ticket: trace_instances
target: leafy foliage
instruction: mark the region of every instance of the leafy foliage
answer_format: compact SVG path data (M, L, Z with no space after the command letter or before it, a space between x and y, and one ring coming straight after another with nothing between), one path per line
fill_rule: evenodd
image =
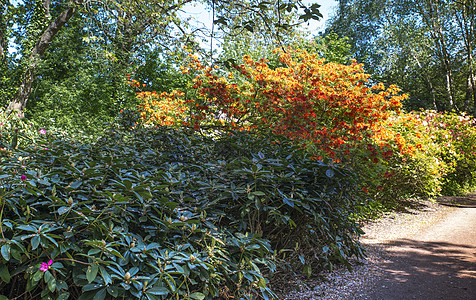
M221 139L208 139L168 128L138 129L132 132L113 130L97 141L87 144L20 125L21 120L5 120L0 129L3 138L12 130L19 133L18 149L7 144L1 158L0 194L1 248L0 290L12 296L27 292L28 297L98 299L122 297L152 299L211 299L215 297L269 298L274 296L266 275L276 269L276 255L294 247L308 271L332 267L335 262L346 262L351 255L362 256L362 251L356 240L360 231L351 217L352 209L359 201L351 174L330 162L326 163L310 159L303 151L284 140L277 144L274 139L257 139L245 133L236 133ZM31 144L23 141L29 135L36 139ZM25 291L18 288L20 281L25 283Z
M431 136L435 144L440 145L441 149L438 153L437 159L441 160L447 167L442 185L442 192L446 195L460 194L469 190L476 184L476 152L474 146L476 142L476 119L463 113L459 114L453 113L444 113L433 111L423 111L416 115L425 126L427 134Z
M452 154L457 147L457 153L474 153L469 147L474 139L474 133L470 130L473 120L463 115L458 117L446 113L440 119L423 121L423 117L415 113L404 113L399 110L406 95L400 95L398 87L392 85L386 89L382 83L368 88L369 77L358 64L347 65L328 63L305 51L288 49L287 52L279 52L279 65L273 67L266 59L256 61L245 55L243 65L235 65L236 72L227 74L219 68L205 67L196 56L191 55L189 65L182 67L184 74L190 74L195 93L141 93L142 103L140 107L141 117L149 124L184 126L200 130L231 128L263 134L269 132L286 137L304 148L315 158L330 157L343 164L359 175L361 188L379 205L392 208L412 197L432 197L440 194L442 189L452 193L462 185L468 188L474 181L470 154L466 154L461 157ZM429 123L440 124L429 131L427 127ZM451 140L443 142L442 135ZM457 176L449 175L456 170ZM434 128L452 128L443 130ZM457 137L453 132L460 132ZM456 165L461 169L454 170Z
M411 96L406 103L408 109L458 110L476 114L475 97L476 87L474 79L475 19L476 4L472 1L394 0L339 0L337 9L326 30L327 33L336 32L340 35L349 37L357 60L365 64L368 71L384 82L396 83Z
M366 168L361 172L367 176L363 176L363 185L374 199L385 207L390 208L400 205L410 198L427 198L439 195L447 167L440 157L444 146L435 142L433 135L429 134L428 130L425 125L416 114L401 113L393 115L384 122L379 130L374 132L372 139L373 143L366 145L364 151L374 153L356 156L355 162L359 164L354 167L358 169ZM379 155L374 151L383 143L388 150ZM370 160L364 158L367 157L371 156Z

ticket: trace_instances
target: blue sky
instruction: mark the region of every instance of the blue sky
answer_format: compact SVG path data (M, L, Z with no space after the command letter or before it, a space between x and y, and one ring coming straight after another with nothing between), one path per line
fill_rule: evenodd
M335 8L338 4L336 0L303 0L302 2L306 5L310 5L314 3L320 4L322 6L319 8L323 18L318 21L314 20L310 20L308 24L303 25L303 29L308 31L312 33L317 33L324 30L326 22L333 13ZM195 19L191 21L191 25L201 28L205 27L210 29L212 22L212 12L205 9L203 5L198 5L188 5L183 9L184 13L184 18L190 17ZM209 34L204 34L203 37L202 47L209 48L210 42ZM213 46L216 47L215 41Z
M307 5L314 3L321 4L320 11L323 16L322 20L318 21L314 21L310 24L310 28L314 30L321 31L324 29L325 23L333 13L334 9L337 5L338 4L336 0L306 0L302 1Z
M336 5L337 7L337 0L303 0L303 4L310 5L316 3L321 5L320 11L323 17L320 21L311 20L308 28L313 31L320 31L324 29L325 23L333 12ZM197 23L207 25L205 26L210 27L212 21L212 15L210 11L205 10L202 5L192 6L194 5L189 5L183 10L187 13L185 14L195 18Z

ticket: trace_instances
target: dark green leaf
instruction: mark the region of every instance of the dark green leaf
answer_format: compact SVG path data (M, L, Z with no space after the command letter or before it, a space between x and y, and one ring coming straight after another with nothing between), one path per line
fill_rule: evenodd
M291 207L294 207L294 203L293 199L292 199L285 197L284 199L283 197L283 202Z
M118 290L117 286L109 286L108 288L107 286L107 291L112 297L117 298L119 294L119 290Z
M260 191L256 191L251 193L254 195L259 196L265 196L266 194L264 192Z
M104 300L106 298L107 294L107 291L104 287L103 289L99 290L95 295L93 299L94 300Z
M148 294L147 291L145 294L148 300L160 300L159 298L152 294Z
M102 278L103 278L106 285L111 284L112 282L112 280L110 274L106 271L104 267L100 265L99 267L101 274Z
M57 247L59 247L59 246L55 239L51 237L51 234L47 234L49 235L42 235L42 237L46 238L48 240L52 243Z
M10 260L10 254L11 248L9 244L6 244L1 247L1 253L5 260L8 261Z
M94 264L89 265L87 270L86 273L86 277L89 283L93 282L97 275L98 271L98 265L96 263L92 263Z
M31 240L32 250L33 250L37 249L40 243L40 237L39 235L35 235Z
M85 292L89 291L96 290L103 287L105 285L99 284L88 284L84 286L83 285L82 291Z
M107 248L110 253L124 260L126 259L116 250L111 248Z
M199 292L196 292L192 294L191 293L190 298L200 300L205 299L205 295L203 293Z
M67 300L69 298L70 294L69 292L62 292L58 298L56 299L59 300Z
M52 292L54 292L56 289L56 281L54 277L53 279L48 282L48 289Z
M43 277L43 272L39 270L33 275L33 281L37 281L36 282L40 281Z
M72 208L70 207L63 206L58 209L58 214L61 215L65 214L67 212Z
M18 226L15 228L27 231L36 232L37 232L38 229L35 227L28 225L22 225Z
M44 273L44 279L46 283L48 283L55 278L53 276L48 270L45 272Z
M257 244L253 244L248 246L245 248L248 250L256 250L262 248Z
M11 276L8 269L7 265L2 265L4 264L0 265L0 277L4 282L8 284L10 282Z
M14 136L12 138L11 145L13 149L17 149L18 145L18 134L14 134Z
M68 286L66 282L62 280L57 280L56 285L57 283L57 288L60 290L67 290L68 288Z
M80 186L81 186L83 182L80 180L78 180L76 181L72 183L71 183L70 187L74 189L76 189Z
M151 288L146 291L147 293L159 296L164 296L168 294L169 294L169 290L167 288L163 287L154 287L152 288Z

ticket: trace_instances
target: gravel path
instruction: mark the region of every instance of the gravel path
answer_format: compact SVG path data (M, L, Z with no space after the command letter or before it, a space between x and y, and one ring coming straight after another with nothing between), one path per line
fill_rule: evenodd
M425 299L476 299L476 195L462 197L450 197L440 198L437 202L425 201L418 207L401 212L389 214L377 221L364 225L365 234L361 241L366 247L368 256L365 261L353 261L354 269L350 272L342 268L325 274L323 279L302 280L301 290L288 293L286 299Z

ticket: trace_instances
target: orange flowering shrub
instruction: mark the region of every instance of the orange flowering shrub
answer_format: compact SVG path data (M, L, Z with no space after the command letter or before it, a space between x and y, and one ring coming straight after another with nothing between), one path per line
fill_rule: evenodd
M416 113L402 113L392 115L383 123L381 128L375 131L372 138L375 144L388 150L383 152L382 159L378 161L372 172L365 171L367 184L371 187L372 191L371 195L380 202L392 205L397 201L411 197L430 197L438 195L441 190L443 179L448 170L448 165L439 157L443 150L443 146L435 141L434 135L428 133L428 129Z
M176 125L185 124L185 119L189 109L184 98L184 93L179 91L173 91L169 93L164 92L159 94L155 92L146 91L138 93L137 97L141 100L139 107L140 116L144 120L146 124L150 123L158 125Z
M390 201L390 206L397 200L406 199L410 197L431 197L443 194L448 195L462 193L476 184L476 151L474 147L476 143L476 119L466 115L447 112L423 111L392 115L386 120L380 130L374 132L373 139L377 145L385 145L392 154L379 161L372 170L368 169L361 173L366 175L366 185L370 187L370 195L382 203Z
M141 101L137 108L141 119L145 124L164 125L179 125L184 124L184 120L189 110L189 109L184 98L184 93L180 91L173 91L169 93L165 92L160 93L160 94L155 91L142 91L141 89L146 87L146 84L142 84L136 80L132 79L128 73L127 77L129 85L137 91L137 98Z
M273 68L267 60L254 61L249 57L245 56L241 65L236 65L231 73L204 66L197 57L191 56L188 66L183 68L183 73L196 73L192 88L195 92L193 99L171 104L179 113L188 112L185 122L178 117L174 121L182 121L182 124L199 128L204 126L227 127L244 130L270 131L276 134L283 135L300 144L313 147L317 155L324 155L344 160L361 141L371 139L373 129L377 130L388 117L390 112L400 110L401 102L407 96L399 94L399 90L395 85L385 89L382 83L369 89L368 84L369 75L365 73L361 64L344 65L326 62L315 55L302 50L287 49L287 52L276 50L280 66ZM144 121L160 124L166 114L147 103L142 107ZM156 98L166 103L171 100L167 93ZM187 105L189 109L178 108L182 105Z

